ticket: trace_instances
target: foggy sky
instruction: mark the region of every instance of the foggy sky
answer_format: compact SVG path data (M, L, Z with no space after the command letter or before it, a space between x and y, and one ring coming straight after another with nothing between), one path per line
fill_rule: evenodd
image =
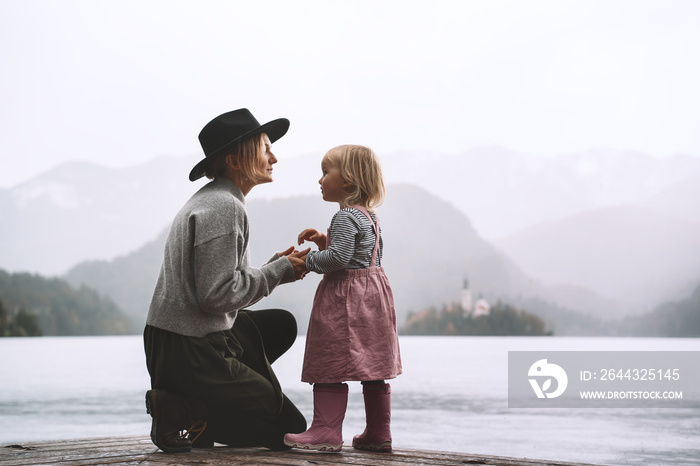
M692 0L612 1L351 1L93 1L3 0L0 4L0 188L10 188L67 160L89 160L112 167L129 166L160 155L188 156L196 163L202 152L196 137L201 127L215 115L239 107L249 107L262 123L282 116L292 120L289 134L274 145L278 157L324 151L343 142L371 145L378 153L408 150L422 154L455 154L478 145L501 145L517 151L549 156L599 147L639 150L660 157L684 152L700 156L700 95L696 87L700 79L700 2Z

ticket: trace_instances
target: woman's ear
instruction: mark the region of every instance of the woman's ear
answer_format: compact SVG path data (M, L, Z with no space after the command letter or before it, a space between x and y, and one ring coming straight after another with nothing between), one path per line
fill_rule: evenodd
M233 170L235 170L240 171L241 169L239 158L234 154L229 154L227 155L226 156L226 165Z

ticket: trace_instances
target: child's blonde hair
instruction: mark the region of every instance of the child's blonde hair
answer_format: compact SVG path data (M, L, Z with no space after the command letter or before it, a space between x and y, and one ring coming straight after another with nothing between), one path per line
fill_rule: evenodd
M370 211L382 204L385 196L385 188L380 161L372 149L359 145L342 145L330 149L326 155L339 169L343 180L351 184L348 190L348 195L344 202L346 206L360 205Z

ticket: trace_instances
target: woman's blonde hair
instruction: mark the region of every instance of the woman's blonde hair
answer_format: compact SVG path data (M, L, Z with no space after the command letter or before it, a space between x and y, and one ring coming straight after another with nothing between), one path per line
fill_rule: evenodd
M244 177L252 180L258 182L262 180L265 174L258 166L257 161L259 153L264 150L263 133L241 141L240 141L222 154L216 157L209 165L206 171L206 178L213 179L220 175L223 175L226 170L228 156L231 155L238 157L238 161L241 169L241 173Z
M340 145L329 150L326 156L339 168L342 178L351 185L348 189L348 195L344 202L346 206L360 205L370 211L382 204L385 196L385 188L380 161L372 149L359 145Z

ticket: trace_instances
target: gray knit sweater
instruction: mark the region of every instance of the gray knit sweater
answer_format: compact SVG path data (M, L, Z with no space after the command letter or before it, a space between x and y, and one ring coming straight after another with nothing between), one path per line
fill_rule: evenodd
M238 187L228 178L221 176L196 192L179 212L172 223L164 250L164 258L150 307L146 324L186 336L202 337L213 332L231 329L239 310L251 305L268 295L279 284L295 281L294 270L289 260L276 254L266 264L259 268L251 267L249 259L249 226L244 196Z

